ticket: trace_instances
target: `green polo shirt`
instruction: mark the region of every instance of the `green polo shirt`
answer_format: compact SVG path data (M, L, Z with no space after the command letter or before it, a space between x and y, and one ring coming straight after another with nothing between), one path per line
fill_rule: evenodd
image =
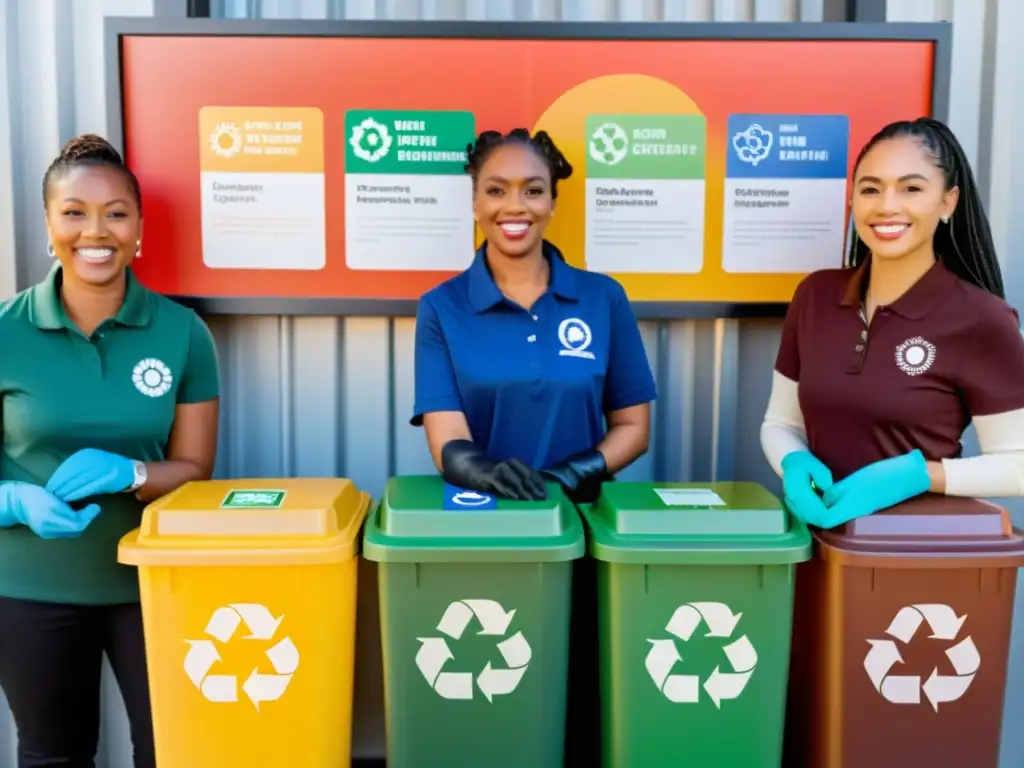
M105 322L88 338L68 320L59 297L61 269L57 264L44 281L0 304L0 427L0 481L22 481L44 485L63 461L80 449L97 448L149 463L164 460L177 405L210 400L219 396L219 376L215 344L205 323L191 310L146 289L129 270L126 298L117 316ZM0 596L76 604L109 604L138 601L137 569L117 563L117 545L123 535L139 525L143 506L130 492L85 499L74 507L96 501L102 511L78 538L44 540L24 525L0 529Z

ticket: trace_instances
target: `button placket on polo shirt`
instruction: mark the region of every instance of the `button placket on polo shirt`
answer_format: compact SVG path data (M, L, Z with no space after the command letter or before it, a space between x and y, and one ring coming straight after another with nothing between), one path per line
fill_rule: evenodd
M527 311L534 324L530 330L529 334L527 337L527 342L536 346L538 339L536 323L539 321L539 316L536 311L536 307L533 309Z
M90 375L97 374L101 380L104 375L103 355L99 345L103 338L102 326L95 331L92 337L88 337L75 327L69 325L63 330L67 335L67 340L79 361L84 363Z
M848 372L854 374L858 374L862 372L867 359L869 342L871 337L869 324L863 304L861 304L857 310L857 316L861 323L861 327L855 344L853 350L855 356ZM877 323L880 311L876 310L875 317L872 322Z
M856 374L861 373L866 363L870 348L870 340L879 334L879 323L889 318L891 314L888 307L882 306L876 308L870 323L868 322L865 308L862 303L858 310L858 317L862 324L854 350L857 356L849 372Z
M546 293L537 300L531 309L526 311L530 327L529 335L531 351L529 359L532 384L530 391L531 400L540 400L544 395L545 383L541 375L543 368L543 356L548 347L547 332L545 318L553 316L552 297L550 293Z

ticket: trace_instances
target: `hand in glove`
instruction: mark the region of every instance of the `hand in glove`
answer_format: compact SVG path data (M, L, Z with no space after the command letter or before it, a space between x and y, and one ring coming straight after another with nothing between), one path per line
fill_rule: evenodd
M572 456L556 466L542 470L541 474L556 480L562 487L570 499L576 503L591 503L597 500L603 481L610 479L605 458L599 450L590 450Z
M77 537L101 511L97 504L90 504L78 512L40 486L23 482L2 482L0 486L0 527L9 527L19 524L25 525L42 538L47 539Z
M547 495L542 476L515 458L496 462L489 460L481 449L470 440L452 440L445 444L442 450L442 477L449 483L458 487L492 494L504 498L521 501L544 500Z
M782 461L784 498L787 506L794 515L805 523L820 526L820 521L826 517L828 511L824 502L818 492L825 492L832 487L833 480L831 472L821 461L808 451L795 451L786 455Z
M131 460L105 451L90 448L77 451L61 464L46 484L46 490L68 503L83 499L94 495L119 493L130 487L135 480L134 465Z
M925 458L919 450L914 450L906 454L870 464L831 486L824 495L824 502L829 511L819 525L823 528L831 528L857 518L866 516L901 503L930 490L931 482Z

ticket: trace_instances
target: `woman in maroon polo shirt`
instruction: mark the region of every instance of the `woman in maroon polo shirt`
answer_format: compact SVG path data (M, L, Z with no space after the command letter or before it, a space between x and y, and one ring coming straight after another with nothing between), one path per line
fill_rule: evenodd
M1016 312L1007 304L990 230L971 169L958 140L942 122L926 118L887 125L866 144L854 167L852 202L853 235L847 268L820 271L808 276L798 287L786 317L761 439L765 456L782 479L787 503L798 517L826 529L931 491L964 498L1024 495L1024 345ZM981 450L979 457L961 458L961 435L973 419Z

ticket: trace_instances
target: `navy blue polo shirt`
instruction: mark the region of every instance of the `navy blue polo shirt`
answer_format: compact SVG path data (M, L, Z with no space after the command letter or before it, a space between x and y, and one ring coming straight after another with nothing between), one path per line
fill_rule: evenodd
M485 261L485 244L478 250L470 268L426 293L419 301L415 347L415 399L412 425L421 426L424 413L439 411L463 411L474 441L494 461L515 457L537 470L550 467L578 452L594 448L606 434L605 413L655 400L656 386L634 314L622 285L609 276L575 268L565 262L554 245L544 242L544 254L550 265L550 287L529 310L503 297Z

